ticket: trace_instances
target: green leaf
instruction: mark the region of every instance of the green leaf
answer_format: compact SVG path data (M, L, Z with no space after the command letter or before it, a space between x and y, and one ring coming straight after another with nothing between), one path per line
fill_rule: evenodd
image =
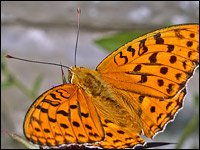
M9 81L10 80L6 81L1 81L1 88L4 89L8 88L14 85L14 83Z

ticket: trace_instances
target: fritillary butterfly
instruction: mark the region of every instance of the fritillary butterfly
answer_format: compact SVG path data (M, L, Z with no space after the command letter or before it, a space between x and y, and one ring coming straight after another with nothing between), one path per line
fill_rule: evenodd
M69 69L68 84L64 84L50 89L38 97L29 109L26 115L24 123L24 133L27 139L40 146L60 146L64 144L86 144L106 148L131 148L139 144L143 144L146 142L139 136L142 134L151 139L157 133L164 130L166 124L174 119L175 115L182 106L184 98L186 94L186 83L192 76L199 63L199 24L187 24L185 25L177 25L160 29L137 38L124 45L109 55L97 66L96 70L92 70L82 67L73 67Z

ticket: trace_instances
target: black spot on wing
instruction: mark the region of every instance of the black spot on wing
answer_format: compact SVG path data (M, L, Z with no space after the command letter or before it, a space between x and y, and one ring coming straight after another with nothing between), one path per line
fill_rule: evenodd
M43 99L42 102L45 102L50 104L51 106L56 107L60 105L61 103L57 101L53 101L48 99Z
M164 85L164 81L162 79L158 79L158 84L159 86L163 86Z
M143 83L147 82L147 76L145 75L141 75L141 80L137 83Z
M164 40L165 39L161 38L161 34L159 33L155 35L154 36L155 41L156 39L156 44L164 44Z
M153 53L149 58L150 63L156 63L157 59L156 58L158 53Z
M168 68L167 67L163 67L160 69L160 73L164 74L164 75L168 72Z
M72 109L76 109L77 107L77 105L70 105L71 110Z
M123 56L122 54L122 50L121 52L117 53L114 58L115 65L116 63L119 67L119 65L123 65L127 63L128 61L128 60L127 56ZM116 61L116 56L117 56L120 55L119 57L125 60L122 60L125 62L123 64L119 64L117 60Z
M140 56L147 52L148 50L148 49L145 45L145 43L147 39L146 38L140 41L138 55Z
M49 133L50 133L50 130L48 129L44 129L44 132Z
M74 121L71 123L76 127L80 127L80 124L78 122Z
M175 63L177 60L176 56L171 56L170 59L170 63Z
M81 113L81 117L82 116L86 118L88 118L89 114L90 113Z
M107 132L109 133L106 133L107 136L112 137L113 135L114 134Z
M133 72L134 70L136 72L141 70L141 64L139 64L134 68Z
M86 124L85 125L85 126L87 129L92 130L92 127L90 125Z
M188 41L186 45L188 46L186 47L190 47L194 44L193 43L192 41Z
M174 45L168 45L168 49L167 52L172 52L174 49Z
M60 114L64 116L68 116L68 113L67 112L63 110L60 110L55 113Z
M155 111L155 106L152 106L150 109L151 113L154 113Z
M52 93L48 94L55 100L57 100L61 101L61 99L56 97L56 94Z
M53 123L56 123L57 121L57 120L48 116L48 120Z
M127 51L132 52L132 58L135 54L135 49L130 46L127 48Z
M65 124L63 123L59 123L61 124L59 125L65 129L69 127Z

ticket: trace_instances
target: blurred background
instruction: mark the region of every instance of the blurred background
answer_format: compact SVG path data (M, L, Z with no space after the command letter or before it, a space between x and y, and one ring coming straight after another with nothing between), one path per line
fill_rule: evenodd
M114 2L88 1L86 2L82 1L50 2L46 1L42 2L36 1L25 2L3 1L1 4L1 56L5 53L18 57L33 60L61 63L70 66L74 66L74 53L77 30L77 8L81 7L81 14L80 33L77 56L77 66L81 66L93 69L110 53L104 50L93 41L100 39L118 32L131 31L149 32L166 26L185 23L199 23L199 1L179 1L169 2L165 1L157 2L143 1L139 2L124 2L120 1ZM4 59L2 56L1 63L1 130L13 132L23 136L23 121L26 113L35 98L48 89L53 85L58 85L62 83L60 67L47 65L30 63L11 59ZM193 119L198 115L199 71L196 71L195 74L188 84L188 93L184 102L184 109L181 110L173 123L169 123L164 133L158 134L152 142L154 141L178 143L183 135L188 125L193 121L199 123L198 119ZM192 132L187 137L183 144L180 148L199 148L199 126L192 127ZM15 141L5 134L1 134L1 148L26 148L22 145ZM175 145L159 147L161 148L174 148ZM197 99L195 104L194 97Z

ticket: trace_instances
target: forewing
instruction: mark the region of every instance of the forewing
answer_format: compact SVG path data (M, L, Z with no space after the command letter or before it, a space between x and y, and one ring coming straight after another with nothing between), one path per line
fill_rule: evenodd
M112 53L99 64L96 69L98 71L102 74L103 78L115 88L122 90L133 92L139 94L157 98L162 98L169 99L173 97L180 91L184 88L188 80L193 74L194 69L198 66L199 62L199 24L189 24L187 25L183 25L173 26L154 31L150 33L133 40L118 49Z

